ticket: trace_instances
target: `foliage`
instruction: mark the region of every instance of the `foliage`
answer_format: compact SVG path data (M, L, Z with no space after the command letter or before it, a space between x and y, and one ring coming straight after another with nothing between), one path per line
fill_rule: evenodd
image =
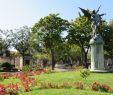
M50 14L50 15L40 19L38 23L36 23L32 28L32 30L35 36L36 34L38 39L39 39L39 43L40 43L43 49L44 47L47 51L47 48L50 52L52 61L52 69L54 69L55 65L55 52L56 54L55 49L55 47L59 45L62 41L61 33L67 30L68 25L69 25L68 21L63 19L59 17L58 18L58 14Z
M50 55L45 53L36 53L38 54L34 54L33 57L35 59L40 59L38 60L42 59L46 59L44 58L50 59Z
M0 95L6 95L6 93L4 85L1 85L0 83Z
M10 95L18 95L19 86L16 84L10 83L10 85L9 83L7 87L6 85L6 93Z
M84 87L82 82L74 82L74 84L72 85L74 85L76 89L81 89L81 91Z
M11 46L11 43L12 39L11 41L12 34L12 30L0 30L0 37L1 35L0 40L0 54L3 56L5 53L7 57L8 55L6 54L10 52L6 52L9 51L9 50Z
M65 62L66 64L71 65L72 64L73 66L73 61L78 61L79 60L80 62L80 47L79 46L74 44L69 44L68 42L64 42L56 48L57 53L56 56L57 61L58 61L62 60L64 64Z
M0 75L0 81L3 81L4 79L2 75Z
M113 55L113 44L112 46L113 40L113 25L112 27L113 24L112 19L109 24L107 22L103 22L101 26L101 28L102 34L101 32L104 42L104 50L106 51L105 55L109 56L107 57L112 57Z
M89 20L85 17L83 16L77 18L73 21L72 21L68 32L70 33L67 35L67 37L70 43L77 44L81 49L81 55L82 53L81 57L83 58L84 55L84 60L86 67L87 68L88 68L87 59L87 55L89 48L90 47L89 42L91 38L91 30L92 32Z
M48 89L52 88L59 89L64 89L62 88L67 89L69 89L73 87L76 89L81 89L82 90L83 89L83 85L82 82L75 82L73 83L65 82L61 84L59 84L51 82L45 83L46 82L41 82L40 84L40 88L43 89Z
M25 71L23 72L27 71L31 71L32 69L30 65L26 65L22 67L22 71Z
M29 54L30 46L30 28L26 26L24 26L20 28L15 30L15 33L11 34L13 35L12 40L12 45L16 48L14 49L18 50L18 52L22 55L23 59L23 63L25 66L24 62L24 58L25 54Z
M80 76L85 79L90 75L90 71L88 69L84 69L80 71Z
M47 70L37 70L39 71L25 72L17 73L13 74L9 73L11 77L12 76L13 76L13 80L14 80L14 76L20 80L20 82L16 84L12 83L8 83L7 85L0 85L0 90L0 95L4 95L8 94L13 93L13 95L16 95L16 92L21 94L23 95L25 92L30 93L32 93L27 95L33 95L34 92L34 95L38 88L38 92L36 93L40 92L40 88L39 90L40 87L43 92L43 89L47 89L47 91L51 89L52 89L52 91L56 89L57 90L61 89L61 91L65 89L68 90L66 89L73 90L70 88L75 88L74 91L75 94L75 91L80 91L75 89L79 89L83 91L81 91L82 95L86 95L82 92L86 91L88 93L94 93L93 95L101 95L101 94L104 95L101 92L112 92L112 88L109 86L105 84L101 84L93 81L95 80L97 80L97 79L104 83L106 81L110 86L112 83L113 86L112 82L111 78L112 78L111 74L106 74L102 73L104 74L93 73L92 78L90 75L90 81L84 85L82 82L78 81L75 82L75 80L79 80L82 79L78 75L79 72L63 72L51 74L42 74ZM99 94L97 94L97 92L91 92L91 90L90 89L94 90L95 91L96 91L97 88L97 91L100 91ZM37 85L37 80L35 78L38 77L36 78L40 81L38 81L38 84L41 84L39 85ZM90 87L92 88L87 88L87 89L88 90L84 90L82 89L86 89L86 88L86 87ZM55 79L52 81L51 78ZM42 76L42 79L39 78ZM2 93L4 92L5 94L1 94ZM35 75L39 75L37 76L33 76ZM82 80L83 82L86 80ZM11 80L9 79L11 78L7 79L8 80ZM23 91L24 93L20 92ZM105 77L106 75L107 77L107 78ZM93 85L92 82L94 82ZM106 95L107 95L107 93L105 93ZM32 76L34 77L29 77ZM53 77L55 76L56 78ZM61 77L56 77L59 76ZM46 78L46 83L45 81ZM12 78L10 79L12 80ZM111 79L111 83L110 81ZM10 82L12 81L10 81L8 81ZM51 80L52 82L50 82ZM110 82L111 84L109 84ZM54 93L56 93L55 91ZM72 95L74 95L73 93ZM41 74L43 75L40 75ZM61 76L62 75L64 76ZM101 77L103 78L100 78ZM69 82L66 82L67 81ZM68 91L67 92L68 94ZM109 95L109 93L108 94Z
M112 92L112 88L109 86L105 84L101 84L96 82L92 84L91 87L92 90L97 91L108 92Z
M3 68L2 71L11 71L13 67L10 63L6 62L4 63L2 63L1 68Z

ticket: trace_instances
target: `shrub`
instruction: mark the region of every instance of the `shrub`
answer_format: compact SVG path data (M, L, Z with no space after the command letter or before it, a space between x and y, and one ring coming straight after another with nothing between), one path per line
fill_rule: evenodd
M73 84L76 89L81 89L82 91L83 87L84 87L82 82L74 82L74 84Z
M11 71L13 67L12 66L10 63L6 62L4 62L4 64L3 62L1 66L2 70L3 71Z
M7 94L12 95L18 95L19 88L17 84L10 83L6 88L6 90Z
M68 82L64 82L61 86L62 88L66 88L67 89L72 88L72 85Z
M100 90L103 92L112 92L112 88L109 86L105 84L102 84Z
M33 69L28 65L26 65L22 67L22 71L31 71Z
M97 91L108 92L112 92L112 88L109 86L105 84L101 84L96 82L92 84L91 87L92 90Z
M40 87L41 89L45 89L56 88L54 89L66 88L67 89L72 88L72 85L70 83L66 82L65 82L62 84L56 84L51 82L47 83L43 82L40 82Z
M48 89L49 88L47 84L44 82L40 82L40 88L43 89Z
M81 77L86 79L90 74L90 71L88 69L84 69L80 71L80 75Z
M6 93L4 85L0 85L0 95L6 95Z
M96 82L91 85L91 89L95 91L99 91L99 88L102 86L98 83Z
M13 76L11 73L2 73L1 76L3 79L7 79Z
M0 76L0 81L3 81L4 79L1 74Z

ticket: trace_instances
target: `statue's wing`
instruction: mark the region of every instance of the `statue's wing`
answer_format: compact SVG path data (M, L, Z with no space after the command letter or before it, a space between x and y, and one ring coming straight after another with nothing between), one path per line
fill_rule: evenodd
M99 12L101 5L100 5L96 12L97 14Z
M78 12L79 16L81 17L82 16L80 12Z
M102 14L98 15L100 16L103 16L107 14L104 13Z
M90 14L89 10L85 10L85 9L79 7L79 8L82 12L84 15L85 16L90 20L91 20L91 12Z

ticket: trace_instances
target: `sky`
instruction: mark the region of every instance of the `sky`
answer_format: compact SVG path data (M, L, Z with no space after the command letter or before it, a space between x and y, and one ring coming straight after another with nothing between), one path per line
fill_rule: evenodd
M7 29L13 29L21 27L26 25L30 27L32 27L35 23L39 21L39 19L50 14L51 13L59 13L59 16L70 21L75 18L78 17L78 12L81 11L77 8L80 7L86 9L91 9L91 10L95 9L96 11L101 4L100 12L98 13L106 13L106 15L102 18L109 22L112 18L113 20L113 0L0 0L0 29L6 30Z

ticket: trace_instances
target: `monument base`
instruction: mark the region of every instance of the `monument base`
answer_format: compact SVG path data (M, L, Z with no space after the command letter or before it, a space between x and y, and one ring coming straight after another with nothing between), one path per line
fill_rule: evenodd
M109 70L94 70L90 69L91 72L98 73L106 73L111 71Z

